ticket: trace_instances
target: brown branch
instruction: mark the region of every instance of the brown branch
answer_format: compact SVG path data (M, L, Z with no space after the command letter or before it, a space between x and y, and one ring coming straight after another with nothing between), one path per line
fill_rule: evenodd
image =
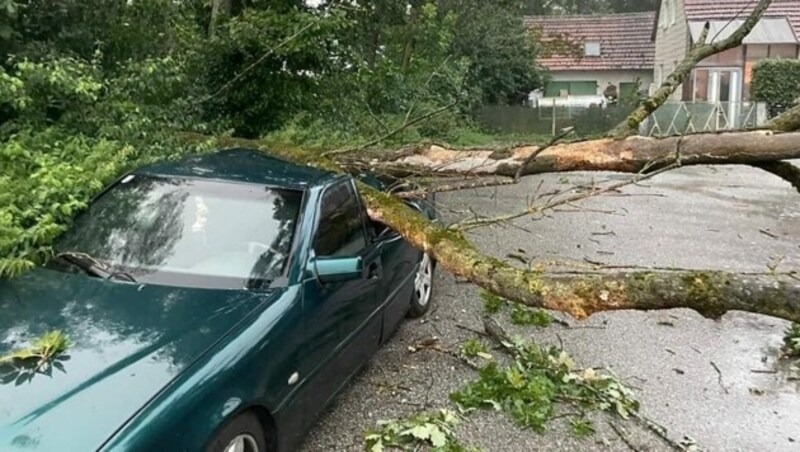
M654 94L646 100L623 121L610 131L607 136L616 139L621 139L636 134L639 125L669 98L683 82L699 62L713 55L738 46L760 20L766 10L771 4L773 0L760 0L746 20L727 38L719 42L703 43L692 48L686 57L673 71ZM707 24L702 36L707 37Z
M521 217L538 213L542 213L553 208L594 197L610 192L618 190L623 187L638 183L681 166L680 160L677 160L667 166L653 172L646 174L638 174L632 179L589 191L590 192L576 194L562 199L552 201L542 206L531 206L519 212L498 217L477 219L459 223L450 227L464 230L473 229L480 226L485 226L498 223L507 222Z

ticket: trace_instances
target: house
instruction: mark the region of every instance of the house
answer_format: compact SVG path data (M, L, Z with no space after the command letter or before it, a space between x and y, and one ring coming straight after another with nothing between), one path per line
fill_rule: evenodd
M713 56L699 63L683 86L670 99L677 101L718 103L732 109L736 105L750 100L750 85L753 66L760 60L768 58L799 58L800 51L800 0L774 0L763 17L740 46ZM684 58L691 47L697 42L706 23L710 25L707 42L715 42L726 38L739 26L753 9L757 2L752 0L661 0L651 36L655 42L655 83L660 84Z
M534 33L540 35L544 48L551 49L543 54L538 62L549 70L551 78L544 91L543 97L564 100L570 98L598 99L604 100L603 96L610 88L617 91L617 96L625 96L638 89L647 90L653 81L655 54L655 46L652 35L656 12L614 14L610 15L530 16L525 17L526 26Z

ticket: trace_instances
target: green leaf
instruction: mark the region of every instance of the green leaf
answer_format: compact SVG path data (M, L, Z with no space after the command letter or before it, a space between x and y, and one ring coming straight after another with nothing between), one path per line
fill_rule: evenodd
M437 448L440 448L445 446L447 442L447 438L445 434L437 427L430 431L430 439L431 445Z

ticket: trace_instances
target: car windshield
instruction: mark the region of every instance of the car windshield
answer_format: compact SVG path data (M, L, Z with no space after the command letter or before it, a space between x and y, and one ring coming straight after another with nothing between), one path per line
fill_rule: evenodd
M130 174L96 200L86 211L77 217L72 227L55 244L56 253L89 257L113 275L116 271L137 282L177 286L230 289L255 289L264 287L284 272L289 256L302 199L302 191L279 189L255 185L191 179L180 179ZM51 265L63 269L74 268L58 258Z

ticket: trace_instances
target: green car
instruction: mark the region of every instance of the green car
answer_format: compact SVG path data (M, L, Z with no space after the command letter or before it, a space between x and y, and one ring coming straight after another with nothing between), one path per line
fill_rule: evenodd
M69 339L69 348L47 360L13 360L0 363L0 451L291 451L333 397L391 335L405 316L422 316L431 304L433 260L408 244L396 232L368 219L353 178L281 161L252 150L234 149L151 166L129 173L103 191L55 244L55 256L46 266L0 283L0 357L21 348L49 332L60 330ZM424 199L410 203L433 220L436 214Z

